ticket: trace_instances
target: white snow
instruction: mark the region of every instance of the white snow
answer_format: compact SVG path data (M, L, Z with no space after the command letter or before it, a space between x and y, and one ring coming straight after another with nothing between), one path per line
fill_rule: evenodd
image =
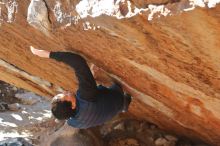
M130 1L120 0L82 0L74 7L77 12L79 16L74 16L77 17L81 17L76 20L83 19L89 17L97 17L102 15L106 15L110 16L115 17L118 19L129 18L135 16L144 12L148 12L149 13L145 15L147 16L149 21L156 17L155 16L155 15L158 17L162 16L166 16L179 13L186 11L190 11L196 8L197 7L205 7L212 8L216 6L216 4L220 3L220 0L197 0L181 1L173 4L171 5L176 5L176 9L175 9L171 11L169 8L169 4L165 5L149 5L148 8L138 8L134 6L133 5L133 9ZM56 18L57 18L58 22L59 22L67 17L67 14L61 10L60 5L61 7L61 3L59 0L55 6L54 10ZM119 6L120 1L121 2L125 2L128 7L128 12L125 17L120 13ZM84 28L84 30L94 29L93 28L88 26L86 21L84 24L83 22ZM67 26L71 26L71 22L65 25Z
M105 0L101 1L93 0L81 0L76 6L76 10L80 16L82 18L86 18L87 16L96 17L104 14L109 16L113 16L119 19L125 18L129 18L141 13L142 12L147 11L151 12L148 15L148 20L152 20L154 15L156 14L164 16L167 16L168 14L172 14L172 11L167 8L163 5L149 5L148 8L140 8L134 7L134 8L133 12L131 9L131 5L130 1L127 1L128 8L128 12L126 16L122 16L119 11L119 4L120 0L114 3L114 0ZM216 4L220 3L220 0L189 0L189 7L183 7L183 9L179 11L187 11L192 10L196 7L205 7L206 5L210 8L212 8L216 6Z
M186 8L182 11L189 11L193 10L197 7L206 7L211 8L215 7L219 2L220 4L220 0L189 0L189 4L191 7Z
M58 0L56 0L54 8L53 7L53 12L57 22L61 23L65 22L67 24L63 24L65 25L64 28L68 27L72 25L72 23L76 25L76 23L77 25L80 18L79 15L75 16L72 15L71 12L64 12L62 9L62 3Z
M158 6L154 5L149 5L149 9L150 13L148 16L148 20L152 20L154 15L157 14L161 15L166 16L172 12L168 9L164 7L166 6L162 5Z
M76 10L82 19L88 16L95 17L99 16L103 14L110 15L108 16L113 16L118 11L119 7L118 3L117 5L114 4L114 0L104 0L100 1L96 0L81 0L76 6Z
M166 16L169 14L176 13L169 10L170 9L166 6L160 5L156 6L156 5L146 8L141 8L133 7L133 11L131 8L131 2L128 0L129 1L121 0L81 0L76 6L72 6L74 11L76 10L79 14L75 16L72 16L70 12L66 12L62 10L61 5L62 7L62 3L60 0L56 0L53 11L57 22L63 23L65 19L69 22L63 25L67 26L65 27L71 26L73 21L73 24L78 24L79 19L83 19L89 17L87 16L93 17L97 17L102 15L106 15L110 16L115 17L118 19L129 18L137 15L142 13L143 12L151 12L145 17L148 17L148 20L152 20L154 15L157 14L158 17L162 16ZM16 13L18 13L18 3L23 1L13 0L3 0L5 1L0 1L0 26L4 21L10 23L14 22L16 17ZM216 5L220 3L220 0L188 0L190 1L186 1L188 4L188 6L180 6L177 4L180 12L188 11L192 11L193 10L197 7L203 7L212 8L216 6ZM128 8L128 12L125 17L120 13L119 6L119 2L123 2L127 3ZM30 8L32 8L33 4L41 1L43 0L31 0L28 11L29 14L30 12ZM2 8L7 9L7 18L3 18L2 13ZM185 3L186 2L184 1L180 1L176 3ZM34 17L35 15L37 13L33 13ZM36 15L38 17L41 17L37 15ZM46 21L41 21L44 22Z
M205 5L204 0L189 0L191 5L195 6L204 7L205 7Z
M31 136L31 134L27 132L17 133L19 132L14 131L10 132L6 132L0 131L0 136L1 134L0 139L0 141L5 140L8 138L23 137L27 137Z
M111 16L115 17L119 19L125 18L129 18L137 15L145 11L146 11L150 12L147 17L148 17L148 20L152 20L154 15L156 14L158 15L167 16L168 14L172 14L172 11L168 9L169 8L163 5L149 5L149 7L147 8L140 8L134 7L133 12L131 8L131 3L130 1L126 1L128 6L128 12L126 16L121 15L119 9L119 4L120 0L118 0L115 3L114 0L104 0L100 1L96 0L81 0L76 6L76 10L80 16L81 18L85 18L89 16L92 17L97 17L104 14L105 15ZM182 9L179 10L180 12L192 10L196 7L205 7L212 8L216 6L216 4L220 3L220 0L189 0L188 3L190 4L185 7L183 5Z
M92 17L97 17L104 14L106 15L115 17L119 19L125 18L129 18L134 16L138 14L142 11L147 11L147 9L139 9L136 7L134 8L134 12L132 12L131 5L130 1L127 1L128 8L128 12L126 15L126 16L121 15L120 11L119 10L119 3L123 1L117 0L119 1L114 2L114 0L104 0L100 1L96 0L81 0L76 6L76 10L80 16L81 18L85 18L89 16Z
M195 8L195 6L204 7L207 5L208 8L212 8L216 6L216 4L220 3L220 0L190 0L191 6L192 4Z
M23 119L20 115L13 113L10 115L15 118L17 120L22 121Z
M208 3L208 7L211 8L215 7L219 2L220 4L220 0L209 0Z
M61 2L60 1L56 1L55 7L54 7L53 11L57 21L61 23L62 23L63 19L64 19L62 10L61 9Z
M33 99L33 100L37 99L39 101L37 102L36 102L32 105L27 105L21 104L21 110L16 112L14 111L1 112L0 115L0 141L11 137L29 137L32 135L31 131L27 131L25 127L26 126L39 123L51 118L50 103L50 102L41 97L29 92L25 92L27 93L19 94L19 96L20 98L25 99Z
M4 127L10 126L11 127L16 127L18 126L14 123L5 121L4 120L3 118L0 118L0 125Z

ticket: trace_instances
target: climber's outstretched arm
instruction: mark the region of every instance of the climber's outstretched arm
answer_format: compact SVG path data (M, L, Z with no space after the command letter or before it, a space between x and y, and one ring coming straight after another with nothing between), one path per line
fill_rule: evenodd
M74 69L77 79L78 77L79 83L79 91L80 97L85 99L86 100L92 101L95 100L97 89L96 83L88 65L86 62L86 60L82 57L80 55L68 52L50 52L48 51L35 49L32 47L31 49L32 53L38 56L42 57L55 59L55 60L63 62L68 65L72 67Z

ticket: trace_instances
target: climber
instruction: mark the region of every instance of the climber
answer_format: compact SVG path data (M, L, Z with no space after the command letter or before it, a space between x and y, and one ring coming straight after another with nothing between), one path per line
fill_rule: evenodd
M95 126L100 125L107 121L111 119L120 112L124 112L128 110L128 107L131 101L131 96L124 93L122 88L117 82L110 87L106 87L101 85L97 86L93 76L88 65L87 64L85 59L81 56L77 54L68 52L51 52L44 50L38 50L31 46L31 50L33 54L42 57L47 58L51 58L64 63L68 65L73 68L78 79L78 89L75 95L71 94L70 92L66 92L56 95L52 100L52 106L51 110L54 116L59 120L67 120L68 125L72 126L76 128L84 129Z

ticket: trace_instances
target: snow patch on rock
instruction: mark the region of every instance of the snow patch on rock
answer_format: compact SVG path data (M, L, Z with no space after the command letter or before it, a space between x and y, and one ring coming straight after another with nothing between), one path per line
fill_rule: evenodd
M124 17L121 13L119 9L120 7L120 2L125 2L123 1L117 0L116 2L113 0L104 0L100 1L94 0L81 0L76 6L76 10L80 16L81 18L85 18L89 16L92 17L97 17L102 15L106 15L115 17L119 19L125 18L129 18L134 16L138 14L142 11L147 11L147 9L139 9L136 7L135 6L133 11L131 8L131 2L126 0L128 8L128 12Z
M189 0L191 5L194 7L198 6L201 7L205 7L208 6L206 7L211 8L215 7L219 2L220 4L220 0Z
M128 18L147 12L147 14L148 20L152 20L154 15L157 14L158 17L162 16L166 16L178 13L195 9L195 7L199 6L200 7L205 7L212 8L216 6L216 4L220 3L220 0L199 0L181 1L171 5L172 4L160 5L148 5L148 8L138 8L134 6L132 7L131 2L126 0L128 12L124 17L121 13L120 10L120 2L124 2L124 0L117 0L116 2L113 0L104 0L100 1L94 0L81 0L76 6L76 10L80 16L81 18L85 18L89 16L92 17L97 17L102 15L106 15L116 17L117 19ZM172 7L178 7L175 9L169 9Z
M26 130L25 129L24 127L29 125L36 124L42 122L51 118L50 103L50 102L46 100L42 97L36 95L30 92L26 92L22 94L17 94L15 95L21 99L21 100L25 101L25 103L20 105L21 107L20 111L14 112L16 111L9 111L0 113L0 140L4 140L8 138L19 137L28 137L32 136L31 132ZM36 103L32 104L31 99L32 100ZM27 105L26 103L30 103L33 105Z
M74 25L78 24L80 17L79 15L73 16L70 11L68 14L68 12L64 12L62 9L62 4L61 2L57 0L53 9L53 12L57 22L62 23L68 22L65 25L65 27L68 27L72 25L73 23Z
M148 6L150 13L148 16L148 20L152 20L154 15L158 13L159 15L166 16L170 14L172 12L170 10L163 5L158 6L154 5L150 5Z
M56 1L56 2L55 6L53 10L55 17L57 21L58 22L62 23L64 18L64 14L61 9L61 2L60 1Z
M13 132L8 132L0 131L0 136L1 134L0 141L5 140L8 138L21 137L29 137L30 135L30 133L24 133L26 132L19 133L15 131Z

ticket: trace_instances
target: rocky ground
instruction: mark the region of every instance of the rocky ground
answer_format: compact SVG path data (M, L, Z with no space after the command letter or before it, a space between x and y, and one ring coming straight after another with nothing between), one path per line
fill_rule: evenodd
M10 85L3 82L0 82L0 141L6 140L11 141L17 141L21 140L22 141L21 139L17 139L15 140L10 138L27 138L30 140L34 139L34 137L36 130L33 130L37 128L37 132L38 131L42 130L43 126L42 127L36 126L49 120L51 116L50 117L49 101L48 101L44 98L32 93L22 89L20 89Z
M6 103L7 105L16 104L16 108L10 109L10 108L0 111L0 146L4 146L8 144L13 144L16 146L29 146L33 145L52 146L95 146L159 146L207 146L207 145L180 137L161 130L155 125L146 121L137 120L128 114L123 114L119 115L104 125L86 130L78 130L68 126L63 121L57 122L50 116L49 105L49 101L44 98L19 88L14 87L3 82L0 82L0 103Z

